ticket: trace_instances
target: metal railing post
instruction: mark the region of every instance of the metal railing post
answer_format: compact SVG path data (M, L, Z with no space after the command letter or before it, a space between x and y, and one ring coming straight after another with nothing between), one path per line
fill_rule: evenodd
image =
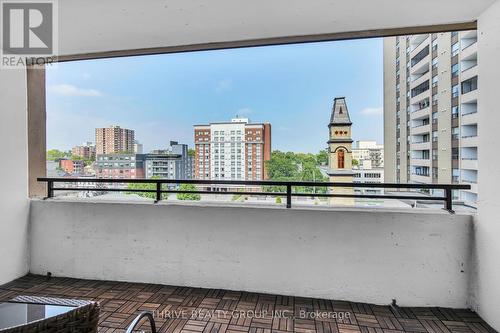
M163 184L159 181L157 181L156 184L156 198L155 203L159 202L161 199L161 186Z
M445 209L451 213L455 213L454 212L452 208L452 189L450 188L446 188L445 191Z
M286 188L286 192L287 198L286 208L291 208L292 196L291 197L292 192L292 188L290 184L287 184Z
M47 198L52 198L54 193L53 189L54 187L54 182L51 180L47 182Z

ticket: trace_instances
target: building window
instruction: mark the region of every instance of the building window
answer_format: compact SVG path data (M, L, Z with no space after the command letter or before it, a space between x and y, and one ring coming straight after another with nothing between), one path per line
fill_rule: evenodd
M338 167L339 169L343 169L345 164L345 160L344 151L343 149L340 149L337 153Z
M427 80L411 90L411 97L414 97L428 90L429 88L429 81Z
M452 45L451 51L451 55L452 57L458 54L459 50L459 42L456 42L456 43Z
M476 76L462 82L462 94L465 94L469 92L473 91L477 89L477 76Z
M411 59L411 64L412 68L414 66L427 56L429 53L429 46L427 46L424 48L417 54Z
M451 76L452 78L457 77L459 72L459 63L455 64L451 67L451 73L452 71Z

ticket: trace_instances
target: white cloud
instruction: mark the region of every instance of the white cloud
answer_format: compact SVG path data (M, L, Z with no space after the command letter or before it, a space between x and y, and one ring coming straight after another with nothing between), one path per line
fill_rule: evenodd
M245 116L251 114L253 112L251 108L245 107L246 108L242 108L238 110L237 110L236 114L239 116Z
M227 78L217 82L215 86L215 91L218 92L222 92L226 91L231 90L232 86L232 80Z
M53 85L48 87L48 90L57 94L69 96L78 96L93 97L102 96L101 92L95 89L89 89L79 88L73 85L67 84L60 84L58 85Z
M363 115L368 116L376 116L383 115L383 107L374 107L370 108L366 108L360 111L362 112L359 112Z

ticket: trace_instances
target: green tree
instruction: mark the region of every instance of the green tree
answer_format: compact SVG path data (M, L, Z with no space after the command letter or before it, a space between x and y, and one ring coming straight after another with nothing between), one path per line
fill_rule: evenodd
M359 161L356 159L352 159L352 166L358 166L359 165Z
M197 193L178 193L177 195L177 199L180 200L192 200L197 201L201 200L201 195ZM195 185L191 184L181 184L179 188L179 190L188 191L195 191L196 189Z
M320 182L325 181L328 179L322 175L320 170L317 156L309 153L300 153L273 151L271 155L271 158L266 164L267 169L270 180L283 181L315 181ZM298 192L311 193L322 193L326 192L326 187L294 187L294 190ZM286 186L266 186L264 190L271 192L282 192L286 191Z
M316 156L317 163L320 165L327 165L328 163L328 157L329 159L328 153L326 149L319 151L317 155Z
M130 183L127 185L127 189L142 190L150 190L153 192L126 192L126 194L135 194L146 198L155 199L156 201L156 183ZM162 197L161 195L162 200L167 200L168 198L168 193L162 193ZM150 179L159 179L162 177L156 176L155 176Z
M195 156L195 149L190 148L189 150L188 148L188 156L193 157Z
M71 152L61 151L57 149L51 149L47 151L46 156L47 160L50 161L55 161L61 159L68 158L71 156Z
M71 155L70 159L73 160L82 160L84 161L84 165L86 166L90 165L95 161L91 159L86 159L80 156L72 155Z

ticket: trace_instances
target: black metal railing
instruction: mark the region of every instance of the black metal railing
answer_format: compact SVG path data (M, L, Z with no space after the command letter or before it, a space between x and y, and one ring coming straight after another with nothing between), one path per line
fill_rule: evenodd
M366 183L332 182L290 181L275 181L269 180L257 181L201 180L146 179L115 179L93 178L57 178L39 177L38 181L47 183L47 198L53 198L55 191L88 191L119 192L155 193L155 203L162 201L162 194L167 193L210 194L245 195L253 195L286 197L286 208L292 208L292 197L326 197L383 199L419 200L428 201L443 201L445 210L453 212L452 190L469 190L472 186L465 184L418 184L388 183ZM387 195L346 193L335 193L335 188L377 188L406 190L413 189L428 190L432 189L443 190L444 196L438 196L391 194ZM104 188L100 187L92 188L79 186L73 187L55 187L55 183L115 183L128 184L135 183L156 185L154 189L112 188ZM239 191L228 188L221 190L220 185L235 186L253 186L257 187L274 186L282 187L285 191L276 192L270 191ZM210 190L194 190L168 189L162 188L163 183L176 185L181 184L206 185ZM323 187L331 188L331 193L304 193L291 191L295 187Z

